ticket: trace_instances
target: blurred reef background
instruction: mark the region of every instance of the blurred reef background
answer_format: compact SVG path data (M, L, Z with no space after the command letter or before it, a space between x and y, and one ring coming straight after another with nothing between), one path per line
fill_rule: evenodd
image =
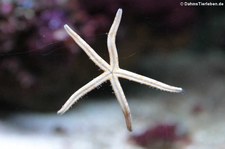
M89 149L100 148L115 149L119 148L130 149L150 148L159 149L201 149L213 148L217 145L217 149L224 149L225 139L224 119L225 105L225 6L180 6L180 0L50 0L0 0L0 132L0 148L7 149L15 148L11 142L18 142L17 149L26 147L31 149L40 148L45 149L54 148L70 148ZM102 72L88 57L67 34L62 26L67 23L93 47L99 55L107 61L109 60L106 42L108 32L118 8L123 8L123 14L117 37L117 44L120 67L184 89L183 94L173 94L160 91L121 79L123 89L130 105L134 120L134 133L127 134L120 108L112 91L110 84L106 83L89 93L75 106L74 111L59 118L56 112L73 93ZM223 1L215 0L218 4ZM52 146L54 143L57 147Z
M194 87L200 83L200 79L202 79L213 71L221 75L225 74L223 57L225 46L225 14L224 7L190 7L180 6L180 1L175 0L171 1L139 0L98 0L94 1L82 0L51 0L47 1L43 0L38 1L32 0L1 0L0 7L0 110L14 111L23 110L48 111L54 111L77 89L100 73L85 54L67 34L64 30L63 25L69 24L102 56L108 61L108 55L106 47L106 39L108 31L118 8L122 8L124 13L117 37L117 43L121 66L128 69L174 85L181 86L185 88ZM104 92L93 91L89 96L98 98L109 94L112 87L105 85L103 88ZM129 94L136 94L140 91L130 92L136 87L126 81L124 87ZM209 62L215 65L205 72L201 64L206 64ZM149 89L143 87L144 92Z

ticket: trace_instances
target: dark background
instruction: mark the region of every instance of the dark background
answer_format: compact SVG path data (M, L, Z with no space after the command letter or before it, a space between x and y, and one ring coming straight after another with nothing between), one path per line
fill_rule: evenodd
M83 37L102 57L108 61L108 53L106 45L107 34L118 8L123 8L123 15L117 36L117 45L120 63L121 67L144 75L166 83L184 88L186 94L196 93L203 94L224 100L223 92L225 69L225 6L180 6L181 1L173 0L137 0L97 0L93 1L85 0L67 0L63 1L51 0L15 0L9 1L0 1L0 110L9 112L16 111L57 111L70 95L85 84L102 72L87 56L66 33L63 27L64 24L68 24L75 29L77 33ZM157 94L161 94L161 92L127 81L121 80L126 95L138 97L143 95ZM105 97L113 97L111 86L107 82L97 90L93 91L86 96L93 100L104 100Z

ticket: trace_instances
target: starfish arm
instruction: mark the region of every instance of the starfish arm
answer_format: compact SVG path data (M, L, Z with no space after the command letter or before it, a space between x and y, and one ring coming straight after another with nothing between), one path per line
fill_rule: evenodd
M117 13L116 14L115 18L111 27L108 34L107 41L107 45L109 53L110 60L110 64L112 67L113 70L115 67L118 68L118 55L116 46L115 41L118 28L121 20L122 14L122 9L118 9Z
M77 101L83 96L92 90L97 87L104 82L109 78L109 72L105 72L103 73L97 77L95 78L91 81L75 92L66 102L62 107L57 113L59 114L63 114L64 113Z
M166 84L150 78L134 73L123 69L117 69L119 70L114 73L119 77L126 79L128 79L132 81L138 82L138 83L147 85L161 90L171 92L181 92L182 90L182 88L178 87L171 86Z
M131 131L132 131L132 127L131 116L129 106L125 96L123 90L117 77L113 75L111 75L110 81L112 85L112 87L119 103L122 109L125 119L127 127L128 130Z
M65 23L64 27L67 32L74 40L85 52L93 62L103 70L105 70L103 71L109 70L110 67L108 63L97 54L83 39L75 32L66 24Z

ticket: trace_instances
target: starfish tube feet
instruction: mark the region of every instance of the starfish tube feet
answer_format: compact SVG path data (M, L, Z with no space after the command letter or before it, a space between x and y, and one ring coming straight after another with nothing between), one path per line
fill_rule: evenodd
M110 64L112 68L112 69L120 67L119 66L118 55L116 45L116 36L118 29L121 19L122 15L122 9L118 9L117 13L116 14L115 18L111 27L108 34L107 41L107 46L109 54L110 60Z
M104 71L109 70L109 66L110 67L108 63L97 54L83 39L75 32L66 24L65 23L64 28L66 31L74 40L84 51L94 63Z
M113 75L111 75L110 81L115 94L120 105L122 109L125 119L127 127L128 130L131 131L132 131L132 125L131 118L130 109L124 93L120 83L118 77L117 77Z
M64 113L77 101L83 96L87 93L89 92L100 85L108 79L109 73L107 72L106 72L102 73L102 74L91 81L75 92L66 102L62 107L57 113L59 114L63 114Z
M150 78L134 73L126 70L120 69L116 72L116 73L118 77L125 78L125 79L129 79L130 81L134 81L140 83L140 84L144 84L151 87L159 89L164 91L171 92L182 92L182 88L178 87L176 87L169 85L166 84Z

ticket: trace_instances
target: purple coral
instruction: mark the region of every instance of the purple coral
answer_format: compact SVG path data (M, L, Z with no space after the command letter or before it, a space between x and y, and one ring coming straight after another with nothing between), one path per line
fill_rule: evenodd
M177 142L182 141L186 142L190 140L189 139L187 133L188 132L183 132L178 129L178 126L175 124L159 124L154 127L151 127L147 129L147 130L140 134L131 136L130 140L131 140L138 145L144 147L149 148L154 147L158 146L157 147L161 148L165 147L165 146L169 148L175 145Z

